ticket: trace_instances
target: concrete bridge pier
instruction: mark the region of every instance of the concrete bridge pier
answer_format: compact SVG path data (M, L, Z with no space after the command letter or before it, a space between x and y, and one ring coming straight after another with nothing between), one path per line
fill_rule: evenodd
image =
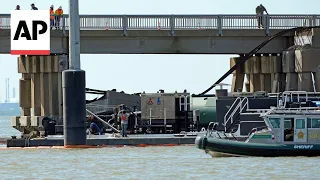
M298 90L302 91L306 91L310 92L314 91L313 85L312 76L316 77L320 73L318 72L316 73L314 72L320 64L320 48L311 48L309 49L304 49L296 50L295 53L296 56L295 61L295 70L297 74L298 80ZM320 89L315 89L319 92ZM319 82L315 81L317 85Z
M297 91L298 89L298 75L295 70L295 48L291 48L283 52L282 61L282 72L285 73L286 77L285 86L285 90L288 91L292 90Z
M260 54L252 57L247 61L245 63L242 67L240 67L233 73L232 92L236 92L238 89L242 89L245 77L246 77L245 88L247 92L265 91L270 93L271 92L278 92L284 88L278 88L283 86L283 79L284 75L282 74L281 63L281 57L276 55L276 56L268 54L266 55L260 55ZM231 57L230 60L230 65L231 67L240 60L240 57Z
M283 51L282 62L282 72L286 75L285 86L286 91L292 90L297 91L301 91L314 92L314 87L312 77L314 76L315 83L316 89L319 93L320 87L320 79L319 68L317 68L320 64L320 31L317 29L308 30L303 32L296 33L294 40L294 46L290 47L285 51Z
M231 92L237 92L239 90L242 92L244 80L244 77L245 75L243 71L243 66L242 66L238 68L233 72L233 77L232 81ZM230 60L230 68L234 66L234 65L240 61L240 57L231 57Z
M20 80L20 97L21 117L12 117L12 126L26 134L27 134L33 131L42 131L42 117L50 117L60 123L63 115L62 106L63 99L62 98L62 83L61 72L66 68L67 58L62 55L40 56L29 56L21 55L18 59L18 73L22 73L22 77Z

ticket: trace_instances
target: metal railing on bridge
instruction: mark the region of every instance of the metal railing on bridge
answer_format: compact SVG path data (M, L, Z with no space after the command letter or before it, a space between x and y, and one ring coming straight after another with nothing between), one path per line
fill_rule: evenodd
M128 30L170 30L173 34L175 30L187 30L216 29L221 34L223 29L258 29L257 15L80 15L80 26L81 30L122 30L126 32ZM266 33L268 33L270 29L285 29L304 26L320 26L320 15L263 15L262 20ZM0 14L0 29L10 29L10 14ZM60 27L64 30L68 30L69 24L68 15L64 15L60 20Z

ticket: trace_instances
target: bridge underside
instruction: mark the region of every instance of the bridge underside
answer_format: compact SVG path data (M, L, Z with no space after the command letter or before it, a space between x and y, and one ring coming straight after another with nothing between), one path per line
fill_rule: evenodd
M123 36L123 32L119 30L112 30L107 31L103 30L81 30L81 54L243 54L247 53L269 37L266 37L263 30L224 30L223 36L217 36L217 30L176 30L174 36L171 36L169 30L162 30L158 31L154 30L131 30L127 32L127 36ZM280 53L293 44L293 36L289 34L275 39L258 52L260 53ZM63 35L62 31L51 31L51 53L56 54L68 53L68 32ZM0 54L10 54L10 30L0 30ZM274 34L280 30L270 32Z

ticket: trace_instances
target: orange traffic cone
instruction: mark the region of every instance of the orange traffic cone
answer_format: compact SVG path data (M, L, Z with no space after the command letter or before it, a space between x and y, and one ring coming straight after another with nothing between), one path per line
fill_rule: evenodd
M107 21L106 24L106 30L109 30L108 23Z

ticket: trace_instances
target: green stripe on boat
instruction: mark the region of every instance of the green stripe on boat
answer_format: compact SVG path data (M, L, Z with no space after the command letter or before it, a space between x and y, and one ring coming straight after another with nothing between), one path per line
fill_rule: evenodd
M257 139L268 139L272 138L272 135L260 134L261 135L257 134L254 134L252 137L252 138Z

